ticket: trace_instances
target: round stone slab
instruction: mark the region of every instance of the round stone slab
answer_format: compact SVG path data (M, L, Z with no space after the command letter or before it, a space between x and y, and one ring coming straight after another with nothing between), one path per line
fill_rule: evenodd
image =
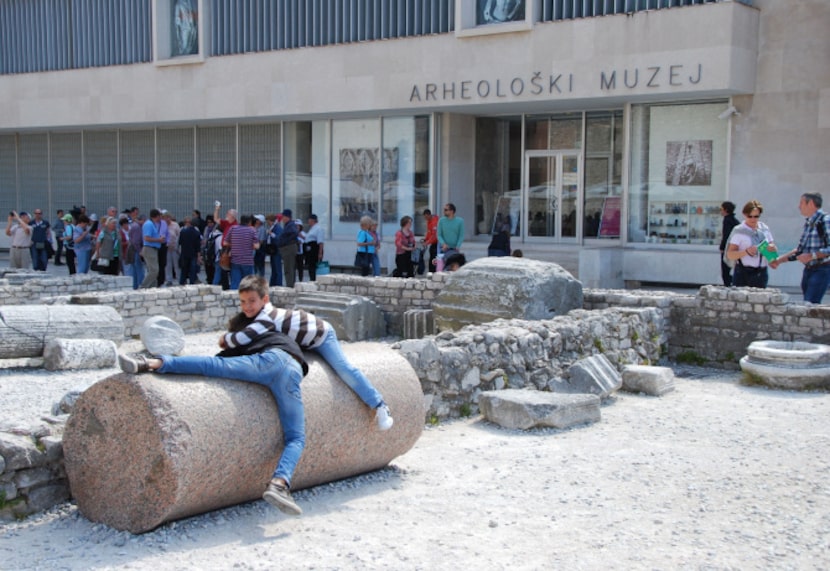
M821 388L830 388L830 346L803 342L787 342L766 340L752 342L747 350L747 355L740 360L740 366L743 372L749 375L753 382L759 382L771 387L793 390L809 390Z

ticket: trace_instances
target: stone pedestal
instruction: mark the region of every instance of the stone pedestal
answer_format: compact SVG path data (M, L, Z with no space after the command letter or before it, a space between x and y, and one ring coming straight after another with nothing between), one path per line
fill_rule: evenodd
M164 522L260 498L277 463L284 442L274 399L266 388L246 382L181 375L119 374L98 382L81 395L67 424L63 441L67 475L80 511L89 519L135 533L149 531ZM383 344L362 343L343 345L348 358L366 374L390 406L395 422L390 431L378 431L373 412L316 355L309 355L310 371L301 384L306 415L306 446L291 485L294 491L378 469L412 448L424 426L423 394L416 374L404 358Z
M789 342L765 340L752 342L747 349L747 355L740 360L740 366L745 375L744 381L750 384L763 384L771 387L794 390L830 389L830 346L803 342Z

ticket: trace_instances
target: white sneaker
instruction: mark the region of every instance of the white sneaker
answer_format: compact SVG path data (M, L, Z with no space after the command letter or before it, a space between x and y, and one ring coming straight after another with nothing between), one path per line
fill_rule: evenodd
M385 431L390 429L393 425L394 421L391 415L389 408L385 403L381 403L376 409L376 421L378 426L381 431Z

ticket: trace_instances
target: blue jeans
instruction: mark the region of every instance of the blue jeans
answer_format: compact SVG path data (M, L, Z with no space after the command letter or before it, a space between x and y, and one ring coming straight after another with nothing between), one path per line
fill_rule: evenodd
M374 277L379 277L381 270L381 266L378 254L376 252L372 254L372 272Z
M33 244L30 249L31 249L31 254L33 266L34 270L46 271L47 269L48 257L46 248L39 249Z
M812 267L805 267L802 278L801 287L804 296L804 300L816 304L820 304L830 282L830 264L827 263Z
M378 407L383 401L381 394L376 390L366 376L351 363L347 359L343 352L333 328L329 328L321 345L313 349L329 364L334 371L359 397L363 402L373 409Z
M144 268L143 264L138 254L135 254L135 263L125 266L131 269L131 274L133 281L133 289L135 290L139 289L145 275Z
M278 250L277 253L270 256L270 262L271 270L269 286L283 286L283 274L282 257Z
M300 385L303 374L299 363L286 352L276 349L271 349L259 354L234 357L194 356L161 356L163 364L156 372L164 374L189 374L246 381L267 387L275 398L284 438L284 447L277 466L272 477L284 479L289 485L305 445L305 418Z
M76 265L77 273L81 274L85 274L89 273L91 261L91 255L92 253L91 249L80 249L80 250L76 248L75 252L76 258Z
M232 263L230 274L230 289L235 290L237 289L243 277L254 274L254 265L244 265Z

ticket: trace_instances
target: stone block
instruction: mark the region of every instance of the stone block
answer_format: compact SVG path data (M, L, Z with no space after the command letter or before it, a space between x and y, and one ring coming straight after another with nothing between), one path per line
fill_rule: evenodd
M408 339L419 339L434 334L434 317L432 309L412 309L404 312L403 319L403 338Z
M622 389L631 392L642 393L653 396L661 396L675 389L674 374L670 368L666 367L639 365L628 365L624 367L622 374Z
M83 393L66 425L63 442L66 471L80 511L89 519L135 533L149 531L164 522L260 498L277 463L284 442L274 399L266 388L250 383L185 375L119 374L98 382ZM310 371L301 384L306 418L306 447L292 481L292 488L297 490L379 469L412 447L421 434L424 423L423 393L414 370L399 353L379 343L344 344L345 355L368 376L390 407L395 420L392 430L379 432L372 411L314 353L308 355Z
M185 346L185 339L184 332L178 323L168 317L160 315L156 315L148 318L143 323L140 330L140 338L146 349L152 355L180 355Z
M46 464L46 455L38 449L32 438L26 436L4 432L0 432L0 454L5 460L5 470L12 471L40 466Z
M573 364L568 370L569 378L564 382L557 386L556 392L571 393L586 393L595 394L602 398L606 398L621 388L622 384L622 377L605 355L599 354L582 359Z
M54 338L79 339L107 339L119 342L124 338L124 324L122 318L113 307L102 305L27 305L23 306L0 306L0 358L39 357L43 354L46 342Z
M53 484L41 486L31 490L27 493L26 512L30 514L42 511L47 509L70 498L70 490L68 484L64 479Z
M361 341L380 338L387 335L387 325L382 311L371 299L362 296L320 292L315 292L311 294L300 294L296 296L295 307L317 315L329 322L335 330L339 339L347 341Z
M106 368L115 366L117 361L117 346L112 340L98 339L77 339L55 338L46 342L43 354L45 368L50 371L76 369L89 369Z
M466 325L488 323L500 318L509 319L539 320L548 319L567 314L570 310L583 307L582 284L559 265L525 258L499 257L487 257L476 260L449 274L445 286L435 300L433 307L436 327L439 331L457 330Z
M23 489L28 488L49 482L51 478L51 472L48 468L42 467L35 468L20 470L17 473L14 480L15 485L19 489Z
M530 390L507 389L499 391L489 391L481 393L479 403L483 416L489 421L504 427L514 429L527 429L535 427L545 427L566 428L576 425L596 422L600 420L600 399L597 395L581 394L560 394Z

